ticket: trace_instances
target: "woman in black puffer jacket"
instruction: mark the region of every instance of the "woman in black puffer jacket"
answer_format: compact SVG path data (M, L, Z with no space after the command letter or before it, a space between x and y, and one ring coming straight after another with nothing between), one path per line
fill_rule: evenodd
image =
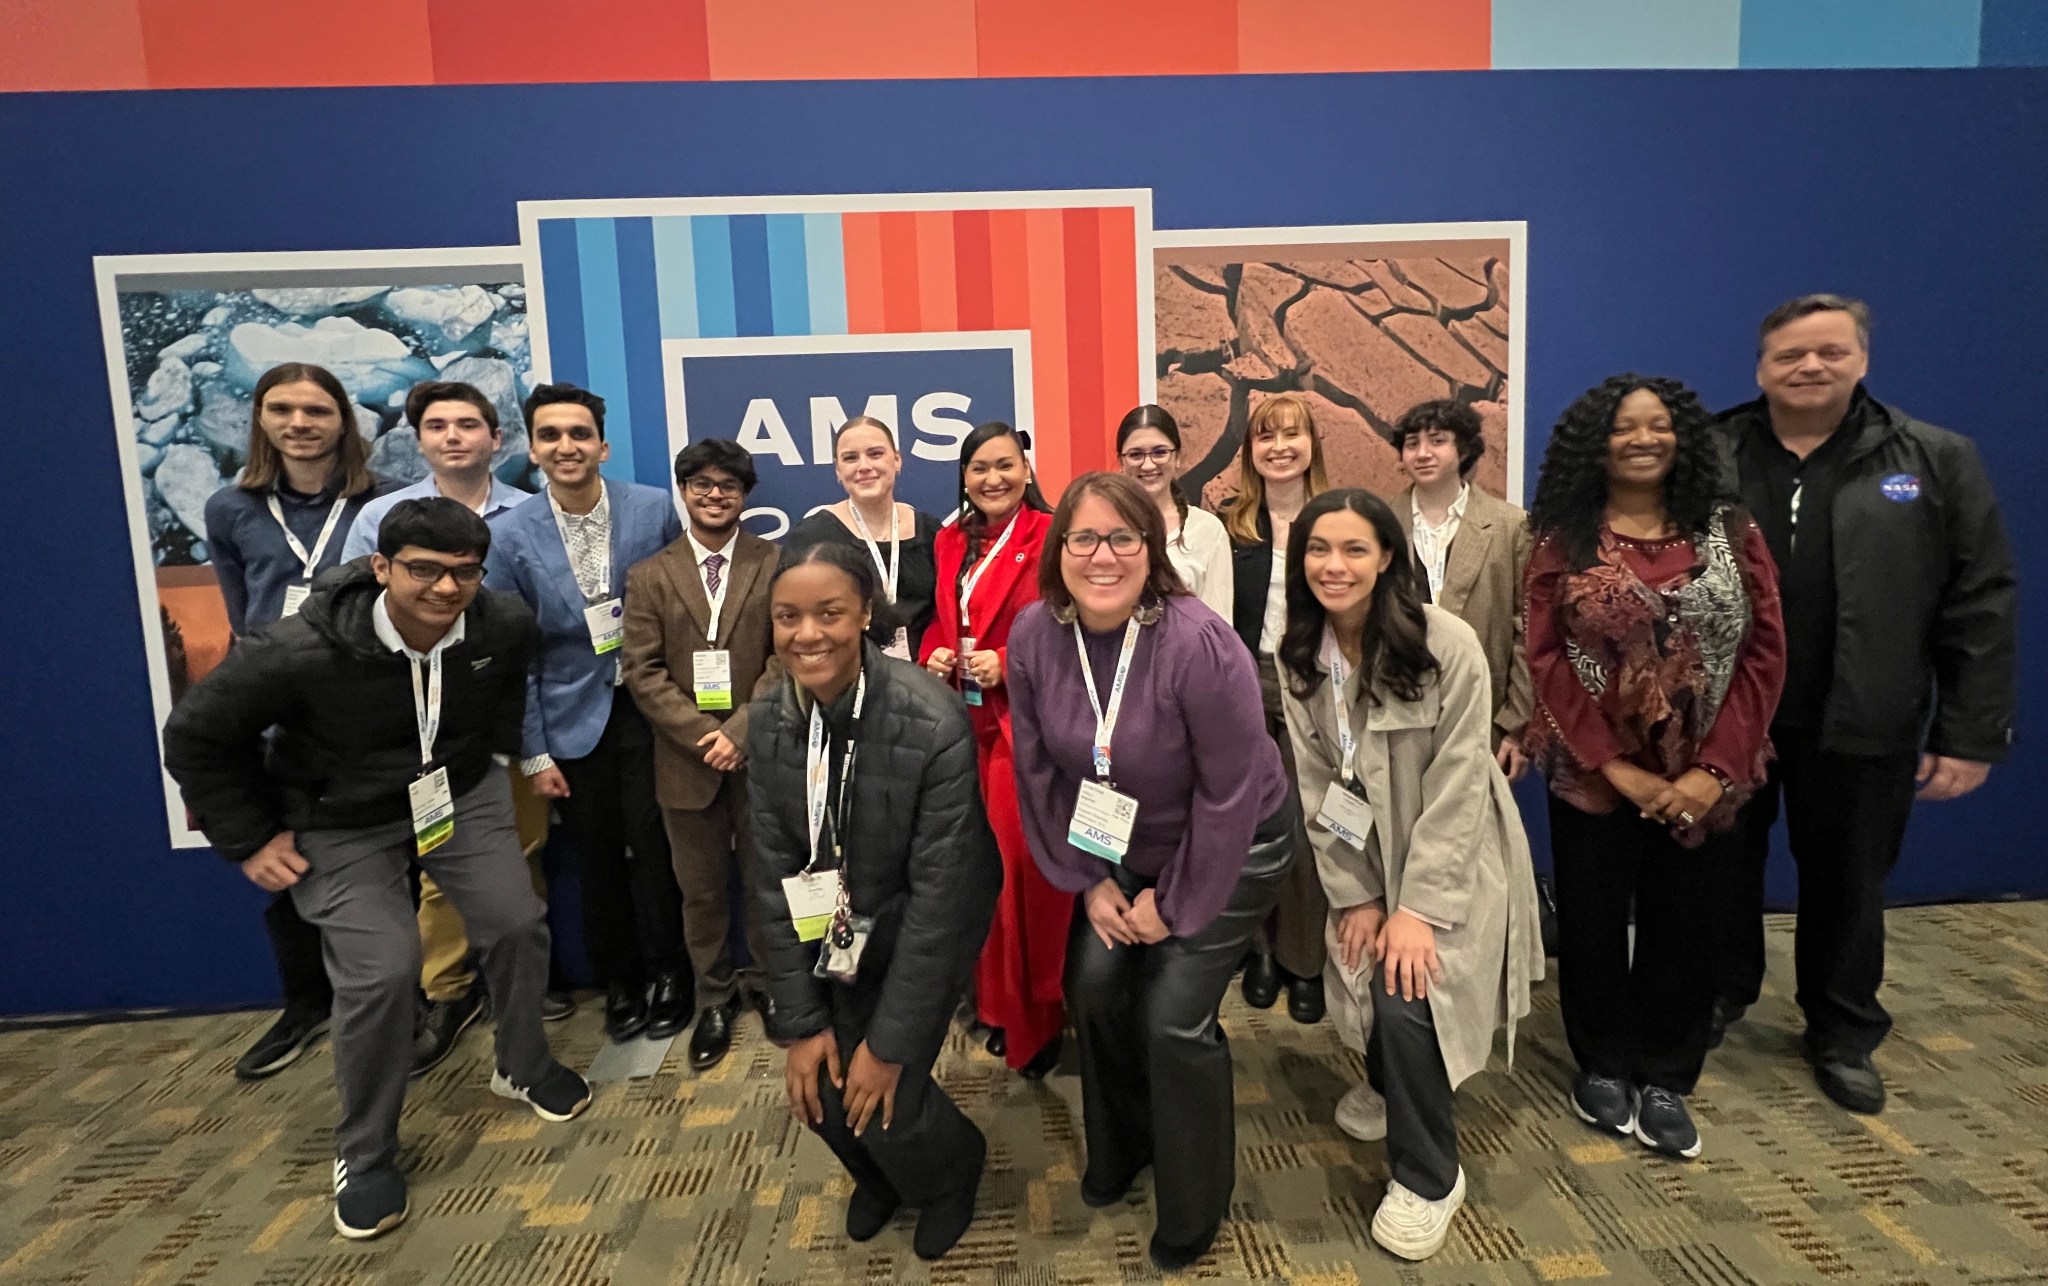
M786 1081L793 1112L833 1150L856 1182L845 1219L848 1238L864 1242L882 1231L900 1203L920 1211L913 1248L924 1259L938 1258L954 1245L970 1223L986 1150L985 1138L931 1078L931 1069L988 928L1003 868L981 801L974 733L957 695L914 664L891 658L864 637L876 591L874 568L859 549L828 542L785 553L770 591L775 647L789 681L750 712L748 791L756 853L755 874L773 1007L770 1035L787 1046Z

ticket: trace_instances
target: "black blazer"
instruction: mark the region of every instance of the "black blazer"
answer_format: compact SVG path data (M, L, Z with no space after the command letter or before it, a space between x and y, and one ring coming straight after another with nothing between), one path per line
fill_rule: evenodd
M1260 539L1253 543L1243 543L1232 537L1233 597L1232 625L1248 650L1257 655L1271 573L1272 561L1275 556L1270 518L1262 506L1256 515L1256 526Z

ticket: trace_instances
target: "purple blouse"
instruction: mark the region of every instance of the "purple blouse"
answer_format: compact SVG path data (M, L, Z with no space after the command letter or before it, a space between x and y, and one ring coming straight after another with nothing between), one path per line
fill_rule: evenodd
M1158 622L1140 630L1111 749L1115 786L1140 804L1124 863L1133 873L1156 881L1157 913L1175 937L1186 937L1205 929L1227 905L1244 867L1256 827L1284 803L1287 787L1277 745L1267 733L1258 679L1251 656L1230 624L1194 597L1171 596ZM1111 864L1066 842L1080 781L1091 778L1095 718L1079 668L1071 626L1059 624L1044 603L1035 603L1018 615L1010 637L1005 683L1010 687L1018 797L1025 833L1039 870L1054 887L1077 894L1111 876ZM1098 696L1107 701L1123 639L1123 627L1085 636Z

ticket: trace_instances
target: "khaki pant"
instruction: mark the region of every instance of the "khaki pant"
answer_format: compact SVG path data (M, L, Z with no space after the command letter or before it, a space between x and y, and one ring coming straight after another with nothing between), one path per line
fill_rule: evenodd
M467 996L475 981L468 938L460 915L429 874L421 872L417 921L422 950L421 986L428 1000L441 1003ZM526 857L535 891L545 904L547 889L539 858L548 838L549 803L535 793L515 765L508 768L520 845Z

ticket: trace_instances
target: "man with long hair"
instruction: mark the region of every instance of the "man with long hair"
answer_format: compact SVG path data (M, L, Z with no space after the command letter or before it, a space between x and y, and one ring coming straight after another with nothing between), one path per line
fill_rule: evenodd
M207 546L234 637L243 638L299 611L315 576L340 562L341 536L366 504L392 488L369 471L367 446L354 425L350 398L340 381L325 368L305 363L284 363L265 372L254 387L248 458L234 485L216 491L204 506ZM295 1062L328 1026L332 995L323 967L319 933L303 921L289 896L276 894L264 911L265 926L283 989L283 1013L235 1063L234 1074L245 1081L269 1077Z

